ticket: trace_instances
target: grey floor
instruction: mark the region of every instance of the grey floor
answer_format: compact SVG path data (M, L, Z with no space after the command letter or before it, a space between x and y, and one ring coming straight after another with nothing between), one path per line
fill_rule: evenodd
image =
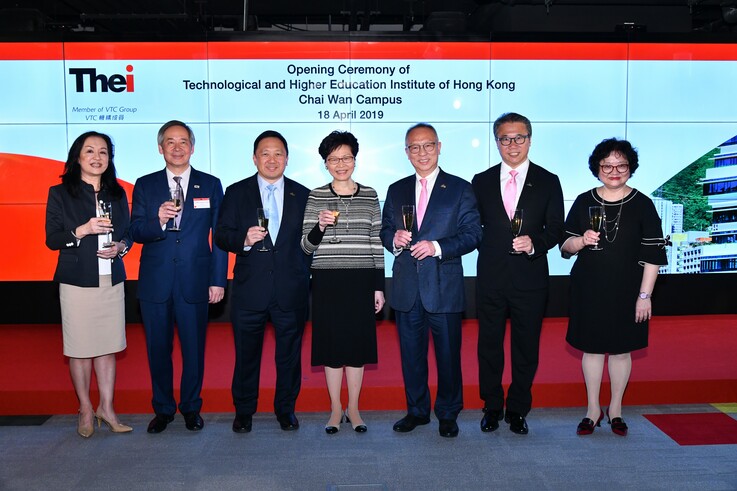
M613 435L606 423L588 438L575 436L575 427L583 415L583 408L556 408L534 409L528 418L530 433L526 436L514 435L504 423L498 431L488 434L479 431L479 410L464 410L459 420L460 436L452 440L439 437L436 420L407 434L397 434L390 428L401 412L363 412L370 431L358 435L345 423L338 434L330 436L323 431L327 413L298 413L302 427L296 432L282 432L271 414L257 414L251 434L236 434L231 431L232 414L205 414L205 429L198 433L187 431L180 415L162 435L148 435L145 430L151 415L124 415L123 421L134 426L134 433L117 435L102 428L87 441L75 434L76 418L70 415L54 416L40 426L0 426L0 490L64 490L71 489L130 490L363 490L548 489L554 490L631 489L737 490L737 445L680 446L642 416L650 413L715 412L710 405L627 407L625 415L631 430L626 439Z

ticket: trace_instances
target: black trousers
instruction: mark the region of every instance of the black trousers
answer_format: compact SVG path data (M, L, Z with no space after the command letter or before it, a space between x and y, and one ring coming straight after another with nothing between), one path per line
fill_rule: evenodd
M486 289L480 284L477 293L477 304L479 319L478 351L480 396L488 409L497 410L505 408L510 411L526 415L532 407L532 398L531 389L538 365L540 336L548 292L547 288L523 291L510 287L499 289ZM502 380L505 362L504 345L507 318L511 319L511 355L512 381L506 397L506 405Z

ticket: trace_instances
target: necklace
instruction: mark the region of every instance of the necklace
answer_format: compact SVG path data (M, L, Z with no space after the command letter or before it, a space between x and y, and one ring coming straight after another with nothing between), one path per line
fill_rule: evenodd
M340 213L345 217L341 218L341 222L344 222L346 227L346 232L349 232L349 221L348 212L352 203L353 198L356 193L357 189L357 184L354 183L351 195L349 195L347 203L342 195L338 194L334 188L333 190L337 196L340 202L343 206L345 210L344 213Z
M607 219L606 208L608 206L615 206L617 205L608 205L604 197L601 197L601 201L599 201L597 192L593 193L597 202L600 202L604 209L604 221L603 226L605 239L608 243L612 243L616 240L618 233L620 221L622 213L623 205L626 195L626 189L619 202L619 208L615 217L611 220Z

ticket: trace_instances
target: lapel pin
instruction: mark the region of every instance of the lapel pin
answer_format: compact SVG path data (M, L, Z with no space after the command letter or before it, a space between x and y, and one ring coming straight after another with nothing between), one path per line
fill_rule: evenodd
M195 188L193 189L198 189L201 187L197 184L196 183L193 187Z
M443 190L444 188L445 190L446 186L445 184L441 184L440 188L441 187Z
M290 192L289 195L294 197L295 196L294 192Z

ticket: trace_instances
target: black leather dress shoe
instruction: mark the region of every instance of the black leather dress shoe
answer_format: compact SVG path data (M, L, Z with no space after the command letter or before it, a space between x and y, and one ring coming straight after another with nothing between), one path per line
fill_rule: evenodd
M484 415L480 423L480 427L482 432L493 432L499 428L499 421L504 420L504 412L502 409L498 410L491 410L484 408Z
M232 430L237 433L246 433L252 430L252 415L236 414L232 426Z
M439 432L440 436L448 438L457 437L459 432L459 430L456 420L442 419L439 422Z
M410 432L420 425L427 425L430 421L430 417L419 417L409 414L403 418L395 423L392 429L397 432Z
M146 432L154 434L163 432L167 427L168 424L174 420L174 416L172 415L156 414L154 418L150 422Z
M185 421L185 425L188 430L193 431L198 431L202 430L204 426L204 422L199 412L189 412L183 414Z
M517 434L524 435L528 434L528 426L526 422L525 416L515 412L507 411L505 418L505 422L509 423L511 431Z
M299 423L294 413L285 413L283 414L277 415L277 419L280 425L282 430L286 431L290 431L295 430L299 428Z

